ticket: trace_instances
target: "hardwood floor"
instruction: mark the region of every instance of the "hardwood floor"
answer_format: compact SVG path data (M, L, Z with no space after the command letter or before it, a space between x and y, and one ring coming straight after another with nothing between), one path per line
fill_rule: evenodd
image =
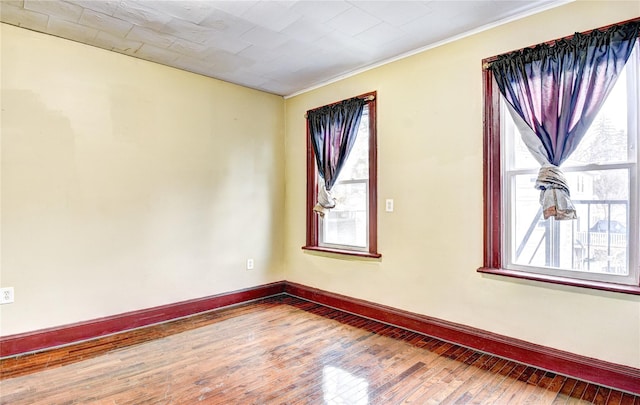
M279 296L52 350L0 360L0 404L189 404L201 401L208 404L515 404L619 404L640 405L640 397L541 370L288 296Z

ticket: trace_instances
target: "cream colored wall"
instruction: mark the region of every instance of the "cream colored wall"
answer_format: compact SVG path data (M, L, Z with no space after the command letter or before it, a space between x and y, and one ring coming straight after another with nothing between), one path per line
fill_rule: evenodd
M15 303L1 306L1 334L8 335L241 289L283 279L283 181L284 103L283 98L3 24L0 28L2 63L1 260L0 285L15 287ZM245 259L255 259L255 270L245 271Z
M482 275L475 270L482 265L483 238L482 59L505 52L639 16L640 2L585 2L573 3L448 44L286 100L286 135L285 264L288 280L330 291L384 304L587 356L640 368L640 297ZM359 260L301 251L305 238L305 122L303 116L308 109L374 90L378 92L379 207L386 198L395 199L395 213L378 212L380 260Z

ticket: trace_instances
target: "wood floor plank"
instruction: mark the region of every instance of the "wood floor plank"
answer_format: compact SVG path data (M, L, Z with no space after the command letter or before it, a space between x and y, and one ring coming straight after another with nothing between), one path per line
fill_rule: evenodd
M483 378L487 375L487 371L491 369L498 361L498 358L487 354L483 354L477 358L477 360L468 367L465 372L458 376L450 386L446 396L443 396L441 403L446 404L464 403L472 396L471 392L479 387L482 383Z
M609 405L620 405L621 403L623 393L619 391L613 390L611 390L611 391L608 398L606 403Z
M535 405L539 403L554 403L557 397L559 392L567 378L567 377L550 372L546 372L538 384L538 387L544 390L536 389L522 402L527 405Z
M637 398L632 395L628 394L629 393L624 393L620 402L621 404L622 405L635 405L636 400Z
M506 360L491 355L479 368L477 372L473 375L453 393L445 400L447 403L458 404L463 404L468 403L482 391L487 384L490 384L493 379L498 376L497 372L502 369L507 362Z
M567 403L568 404L580 404L581 402L582 397L586 390L589 384L589 383L582 381L577 381L577 382L568 398Z
M419 388L406 397L402 403L415 403L422 404L430 396L442 388L456 371L460 368L465 368L468 366L462 361L455 361L458 359L467 358L473 352L468 349L460 347L454 345L447 351L441 355L441 360L436 367L432 367L424 376L422 383Z
M553 405L559 405L567 403L574 388L578 382L578 380L571 378L567 378L564 383L557 395L555 401L554 399Z
M474 377L480 373L482 366L490 356L476 352L466 360L462 362L466 364L466 367L461 367L451 373L441 386L441 389L426 398L425 403L438 404L446 404L455 403L462 392L466 391L466 387L474 382Z
M434 404L551 404L580 403L640 405L640 397L548 372L334 309L288 296L280 296L194 316L69 346L0 360L0 404L20 405L25 404L188 404L198 402L210 404L397 404L401 403Z

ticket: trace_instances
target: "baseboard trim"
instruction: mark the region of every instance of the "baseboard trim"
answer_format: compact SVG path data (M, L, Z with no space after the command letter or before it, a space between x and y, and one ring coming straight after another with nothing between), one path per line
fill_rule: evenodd
M285 288L285 281L281 281L226 293L125 313L92 320L3 337L0 338L0 358L9 357L71 344L112 334L160 323L195 314L232 305L246 302L275 295L282 294Z
M497 356L502 357L549 371L640 395L640 369L608 362L535 344L482 330L394 308L371 302L313 288L287 281L284 293L303 299L385 323L414 331Z
M599 360L539 345L459 324L379 304L286 281L281 281L250 288L107 317L68 325L8 336L0 338L0 357L5 358L71 344L142 327L160 323L195 314L281 294L286 294L392 325L424 334L470 348L560 374L640 395L640 369Z

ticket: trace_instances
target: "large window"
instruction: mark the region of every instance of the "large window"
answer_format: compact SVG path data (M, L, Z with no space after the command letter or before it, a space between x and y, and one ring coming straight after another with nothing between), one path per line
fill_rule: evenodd
M640 270L640 172L638 165L640 158L640 46L637 42L623 71L600 111L577 148L561 166L578 218L571 220L544 219L539 199L541 193L534 188L540 166L526 145L490 70L485 70L485 264L479 271L485 272L587 287L640 294L639 282Z
M318 201L318 189L325 185L318 171L317 161L310 141L311 137L309 125L307 131L307 238L305 249L371 257L380 257L377 248L376 221L377 217L376 168L376 92L357 96L365 101L356 137L352 147L336 181L331 190L332 196L335 200L335 206L320 216L314 209Z

